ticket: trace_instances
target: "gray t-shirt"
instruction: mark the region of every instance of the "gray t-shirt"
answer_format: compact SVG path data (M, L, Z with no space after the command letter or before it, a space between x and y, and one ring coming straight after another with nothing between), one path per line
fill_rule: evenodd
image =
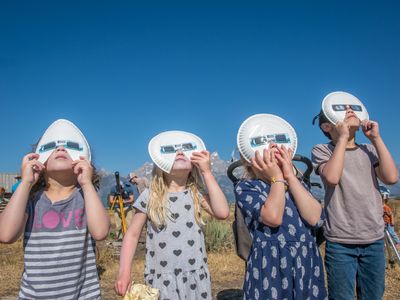
M378 187L377 176L375 172L375 167L380 163L375 149L371 144L361 144L354 148L345 150L344 166L342 175L339 182L336 186L330 186L322 179L325 189L325 201L326 219L324 227L325 236L328 241L349 244L368 244L383 238L384 232L383 211L381 198ZM319 144L314 147L312 151L312 160L315 172L319 175L322 170L331 157L335 146L332 143L328 144Z
M29 200L26 210L29 216L26 225L24 237L24 269L21 281L21 287L18 299L101 299L100 290L95 258L95 243L88 230L83 196L80 190L76 189L67 199L52 203L43 191L37 193L34 199Z

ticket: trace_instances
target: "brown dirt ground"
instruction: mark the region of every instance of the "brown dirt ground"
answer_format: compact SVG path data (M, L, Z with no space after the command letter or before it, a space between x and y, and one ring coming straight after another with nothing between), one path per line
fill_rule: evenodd
M241 289L244 275L244 262L238 258L232 249L228 249L223 251L209 253L209 266L211 274L213 294L215 299L218 292L228 289ZM12 245L0 244L0 300L4 300L15 299L18 293L21 273L23 269L23 263L22 242L20 240ZM101 279L100 283L103 296L105 300L114 299L121 299L116 296L113 290L114 281L118 268L118 258L114 253L114 247L111 238L98 243L99 254L98 259L98 263ZM386 270L386 288L384 298L386 300L400 299L400 266L397 263ZM140 248L135 257L132 272L133 278L138 282L143 282L144 258L143 244L140 244ZM396 212L400 209L400 201L390 203ZM396 213L396 219L397 223L396 228L399 233L400 213ZM324 248L322 245L321 249L322 255L324 252Z

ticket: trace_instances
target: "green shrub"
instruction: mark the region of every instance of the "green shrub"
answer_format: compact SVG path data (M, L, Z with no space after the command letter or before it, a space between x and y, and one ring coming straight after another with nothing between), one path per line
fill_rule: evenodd
M229 222L212 219L208 221L205 227L205 242L207 251L214 251L225 250L233 248L233 235L231 225Z

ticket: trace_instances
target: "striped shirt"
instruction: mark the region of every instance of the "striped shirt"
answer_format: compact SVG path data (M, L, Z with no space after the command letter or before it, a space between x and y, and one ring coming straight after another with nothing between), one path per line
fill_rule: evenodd
M24 236L24 269L21 281L21 287L18 299L101 299L95 256L95 243L88 231L83 196L81 191L77 189L66 199L52 203L43 192L39 192L34 199L29 201L27 207L28 219Z

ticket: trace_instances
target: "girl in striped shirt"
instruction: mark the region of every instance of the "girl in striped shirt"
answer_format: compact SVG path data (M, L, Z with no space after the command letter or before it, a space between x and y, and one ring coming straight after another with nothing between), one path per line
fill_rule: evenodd
M23 158L21 168L22 180L5 210L0 216L0 242L13 243L24 233L24 269L21 281L21 286L18 299L101 299L100 290L95 258L95 240L102 240L107 236L109 227L109 219L93 183L95 176L94 169L90 162L90 152L84 152L75 159L77 154L84 149L79 142L75 142L65 139L65 135L72 139L67 130L72 128L79 131L73 124L68 121L59 122L54 141L47 141L45 145L38 145L43 151L28 154Z

